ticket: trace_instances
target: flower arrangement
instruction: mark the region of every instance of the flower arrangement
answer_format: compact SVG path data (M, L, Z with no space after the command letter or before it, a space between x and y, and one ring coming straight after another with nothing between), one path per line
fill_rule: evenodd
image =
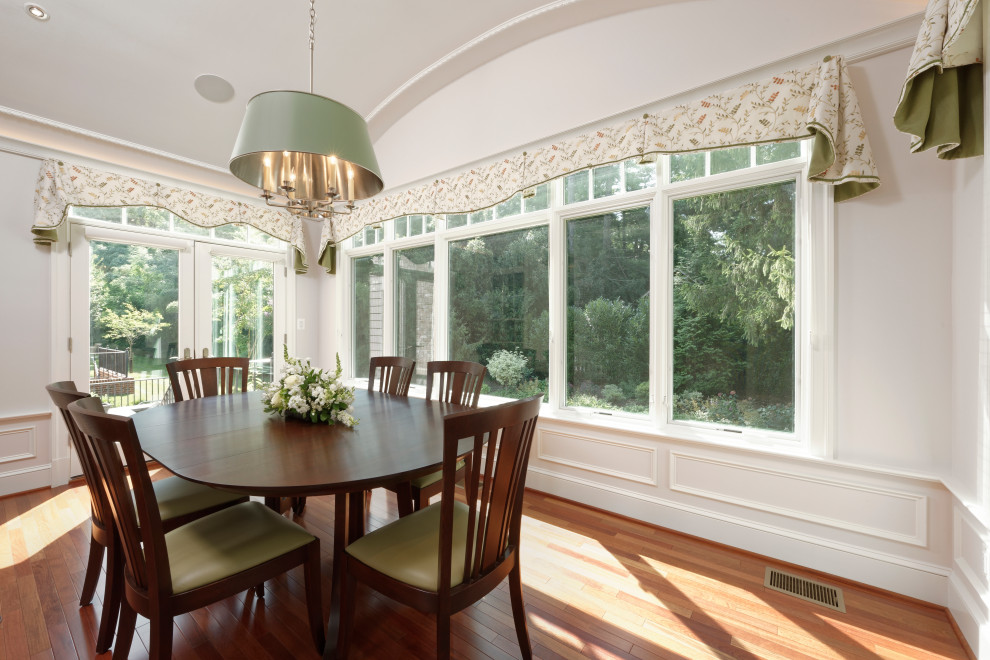
M309 361L290 357L284 346L285 366L279 379L264 388L263 400L266 412L302 419L315 423L342 424L348 427L354 427L359 421L353 417L354 388L345 386L341 380L342 370L339 355L336 360L336 370L333 374L312 368Z

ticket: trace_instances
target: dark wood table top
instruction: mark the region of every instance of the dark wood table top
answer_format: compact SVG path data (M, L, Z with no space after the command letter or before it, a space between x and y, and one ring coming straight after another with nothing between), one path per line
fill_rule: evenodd
M152 408L135 414L133 418L144 452L168 470L187 479L217 487L260 495L297 496L338 493L351 493L424 475L440 468L443 450L443 415L468 409L464 406L356 390L354 405L359 424L353 429L338 425L315 424L280 417L264 412L260 392L200 398Z

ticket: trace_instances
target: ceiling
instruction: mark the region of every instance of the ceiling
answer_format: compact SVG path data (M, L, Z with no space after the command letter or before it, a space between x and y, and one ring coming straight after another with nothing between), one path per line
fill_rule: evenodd
M0 0L0 113L61 124L225 169L247 99L264 90L308 88L308 3L303 0L170 0L166 2L131 2L104 0L37 0L52 16L46 23L28 17L21 0ZM773 38L760 30L766 12L786 6L792 26L809 25L809 46L819 45L813 28L824 3L769 0L746 0L752 6L747 25L720 26L710 16L713 0L474 0L317 0L315 91L347 104L366 117L374 140L427 97L498 57L541 38L594 21L643 9L670 6L693 11L710 36L719 29L750 30L757 39ZM866 31L923 10L926 0L831 0L830 13L845 9L849 35ZM236 91L232 99L223 103L210 102L197 94L192 83L201 74L214 74L228 80ZM705 39L709 56L719 39ZM678 67L691 67L690 58L680 57Z

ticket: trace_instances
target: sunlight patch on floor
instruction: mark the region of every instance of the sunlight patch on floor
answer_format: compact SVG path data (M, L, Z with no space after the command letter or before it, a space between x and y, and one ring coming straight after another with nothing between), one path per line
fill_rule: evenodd
M22 540L26 556L18 559L27 559L44 550L48 544L45 539L58 538L67 534L74 528L88 520L89 514L74 514L72 511L76 494L70 490L66 490L31 510L15 517L0 525L0 569L10 568L15 565L14 548L15 540ZM22 519L37 519L39 512L44 522L44 529L40 530L33 524L29 527L22 526Z

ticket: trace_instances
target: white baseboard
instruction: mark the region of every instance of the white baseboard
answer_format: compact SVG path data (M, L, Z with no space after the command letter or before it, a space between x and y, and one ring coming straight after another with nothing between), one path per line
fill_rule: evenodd
M947 605L949 568L879 552L869 548L854 546L728 515L640 493L602 485L593 481L531 467L527 477L527 487L649 523L825 573L943 606Z
M50 487L52 483L52 464L44 464L26 468L0 473L0 497L26 491Z
M68 483L70 476L70 460L67 456L53 460L51 466L51 487L64 485Z

